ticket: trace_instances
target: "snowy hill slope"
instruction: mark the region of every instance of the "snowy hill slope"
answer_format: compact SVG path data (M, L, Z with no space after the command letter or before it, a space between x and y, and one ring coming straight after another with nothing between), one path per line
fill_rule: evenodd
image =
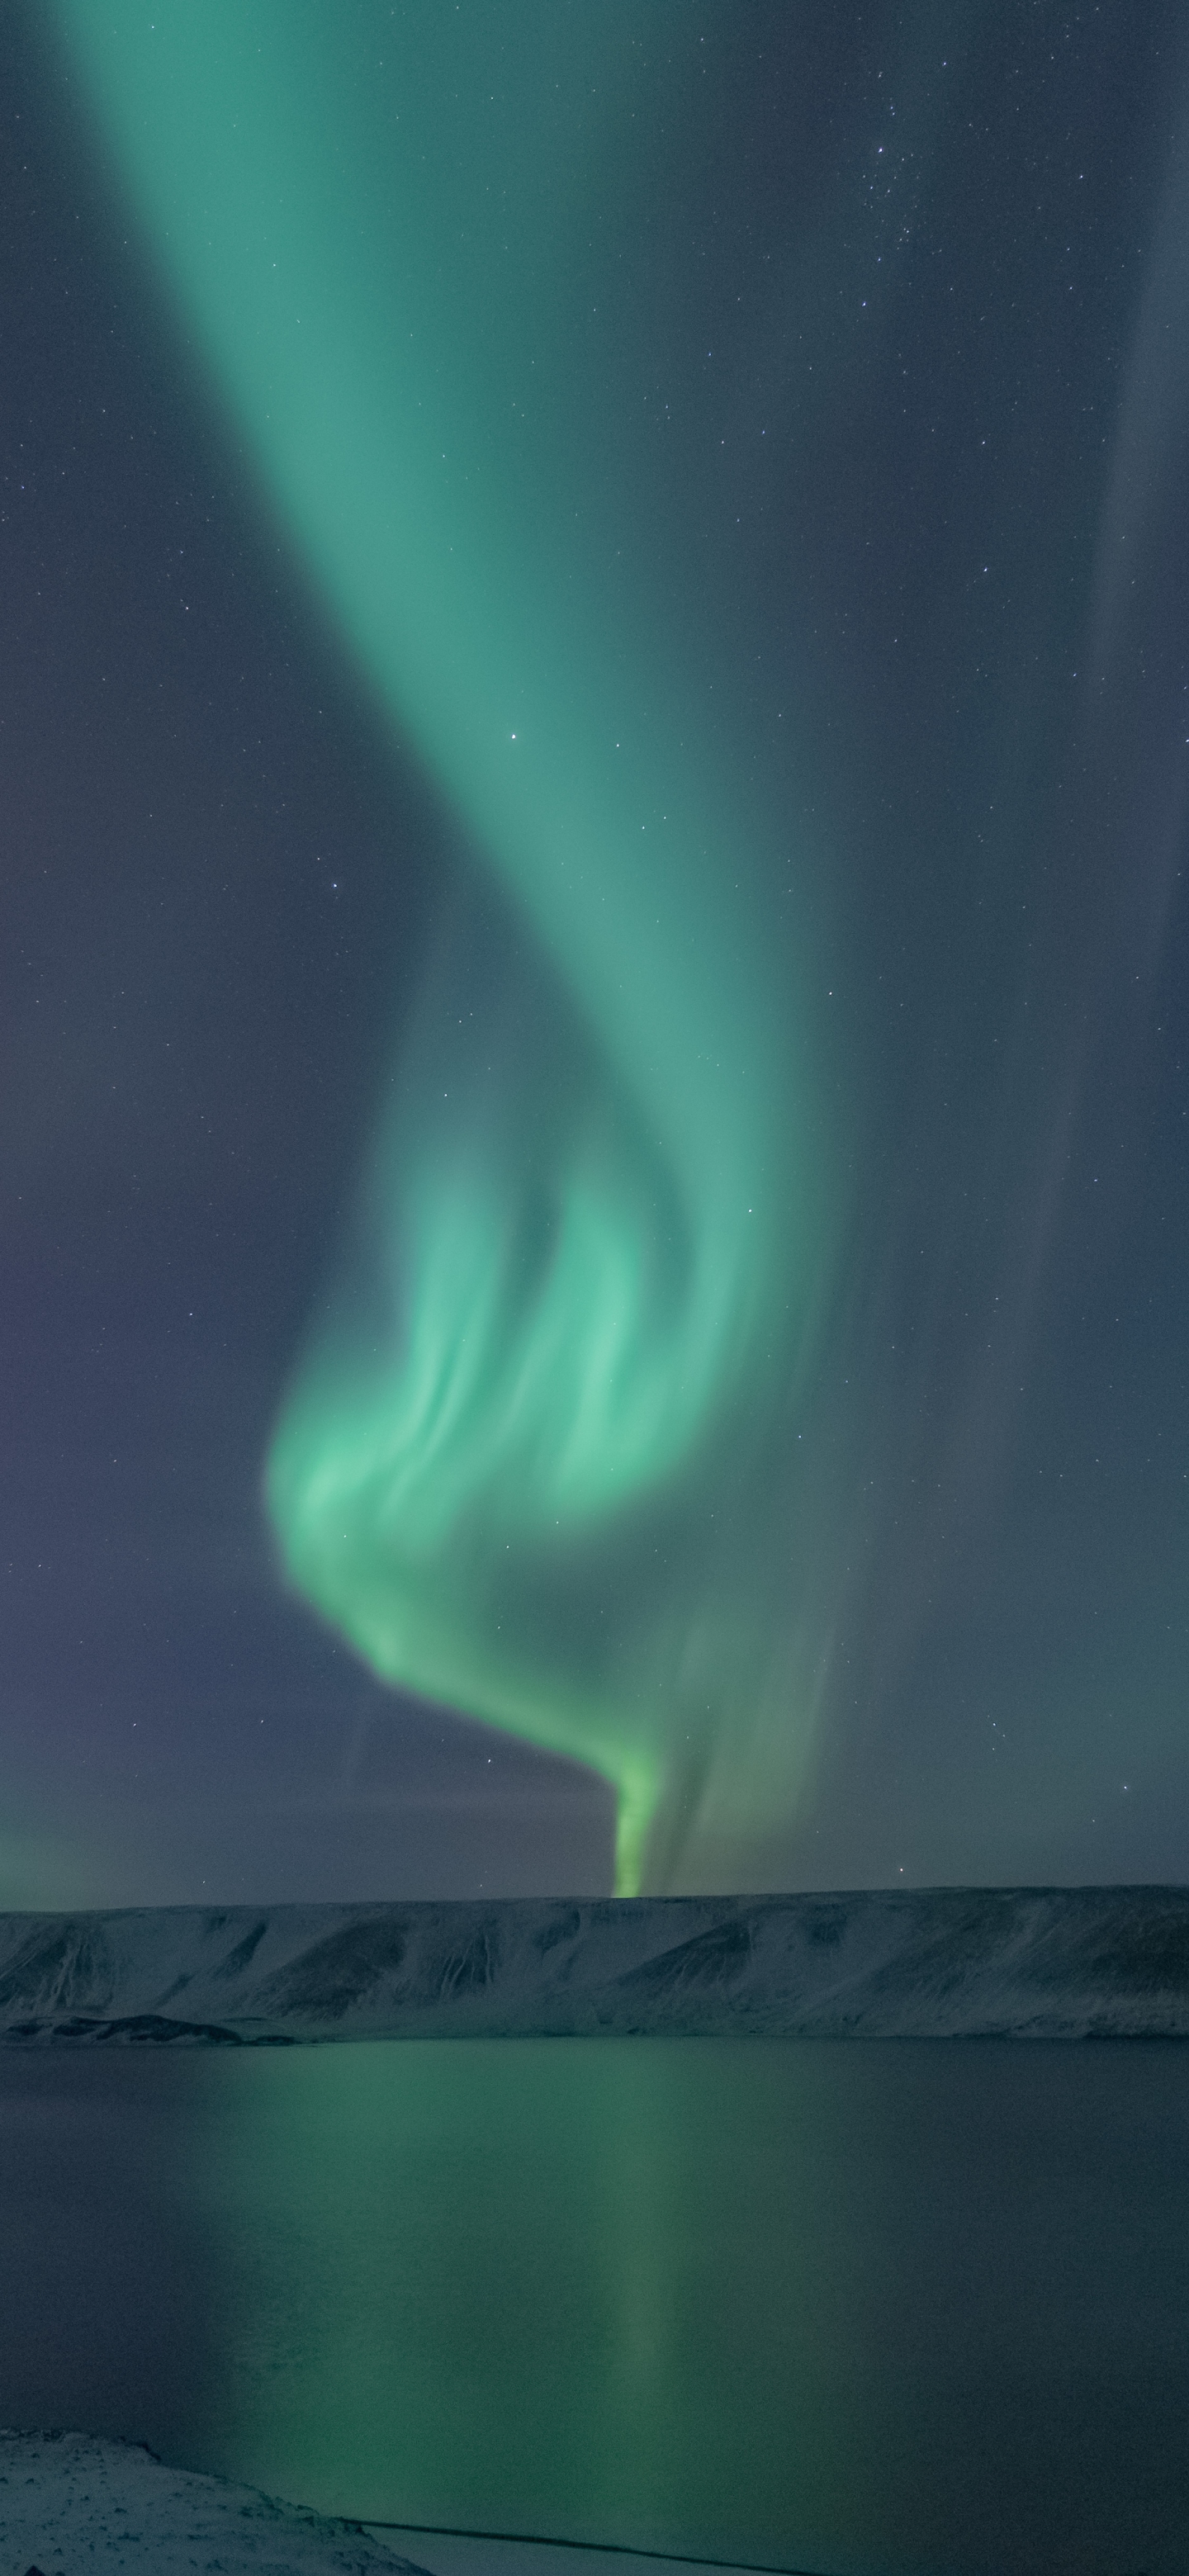
M0 1915L0 2035L9 2042L260 2043L404 2036L735 2035L859 2037L1189 2037L1189 1889L1145 1887L1074 1890L953 1890L796 1896L145 1909L97 1913Z

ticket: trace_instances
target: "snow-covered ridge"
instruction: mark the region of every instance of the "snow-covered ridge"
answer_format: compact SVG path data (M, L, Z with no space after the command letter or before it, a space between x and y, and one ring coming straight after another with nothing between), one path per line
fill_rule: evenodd
M954 1890L795 1896L138 1909L97 1913L0 1915L0 2035L9 2042L257 2043L390 2037L596 2035L906 2037L1189 2037L1189 1888Z

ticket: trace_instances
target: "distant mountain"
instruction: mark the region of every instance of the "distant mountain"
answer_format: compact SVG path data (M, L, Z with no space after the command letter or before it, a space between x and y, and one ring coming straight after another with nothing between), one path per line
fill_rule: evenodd
M1189 1888L901 1891L797 1896L140 1909L96 1913L0 1915L0 2035L10 2043L270 2044L337 2039L486 2036L1189 2037Z

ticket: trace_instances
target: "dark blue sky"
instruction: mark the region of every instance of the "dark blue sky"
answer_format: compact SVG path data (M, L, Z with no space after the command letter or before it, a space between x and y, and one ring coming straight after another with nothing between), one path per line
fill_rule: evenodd
M1183 880L1189 750L1189 90L1179 12L1036 9L934 8L693 10L713 68L702 92L654 60L640 98L667 107L640 150L651 185L616 210L626 310L590 443L632 485L632 390L646 361L680 423L662 478L640 484L640 530L737 673L742 747L817 853L802 891L836 1016L825 1042L846 1166L845 1225L806 1423L817 1479L789 1565L790 1616L820 1617L830 1668L800 1813L739 1871L778 1884L1184 1877L1187 1843L1189 916ZM268 1433L348 1206L376 1095L449 905L468 901L476 855L391 740L260 497L133 231L39 13L11 9L0 26L0 561L0 1421L0 1904L581 1889L608 1883L611 1801L590 1774L383 1690L279 1583L259 1498ZM712 383L687 357L706 317L721 355ZM772 700L797 708L795 746L774 731Z

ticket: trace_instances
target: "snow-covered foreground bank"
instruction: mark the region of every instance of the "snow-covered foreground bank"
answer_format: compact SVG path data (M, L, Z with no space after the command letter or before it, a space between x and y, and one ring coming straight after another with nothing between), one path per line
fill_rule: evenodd
M81 2434L0 2431L0 2576L78 2576L83 2569L103 2576L264 2576L428 2576L428 2571L390 2547L372 2527L319 2515L220 2478L170 2468L142 2445ZM650 2576L656 2562L625 2550L440 2534L429 2537L434 2576Z
M403 2576L420 2576L411 2562L356 2526L289 2506L220 2479L165 2467L143 2446L73 2434L0 2432L0 2576L22 2576L34 2564L44 2576L77 2576L85 2567L102 2576L221 2576Z
M96 1913L0 1915L0 2034L10 2042L271 2042L427 2036L743 2035L823 2037L1189 2037L1189 1888L899 1891L802 1896L143 1909Z

